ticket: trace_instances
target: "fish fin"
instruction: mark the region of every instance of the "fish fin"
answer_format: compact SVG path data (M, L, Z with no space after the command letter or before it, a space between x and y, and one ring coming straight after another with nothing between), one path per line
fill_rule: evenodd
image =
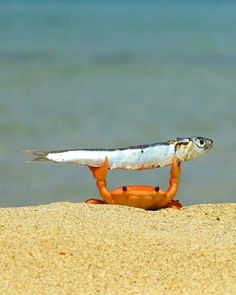
M47 158L47 156L49 153L44 151L32 150L26 150L27 155L28 153L29 159L27 162L47 162L51 161Z

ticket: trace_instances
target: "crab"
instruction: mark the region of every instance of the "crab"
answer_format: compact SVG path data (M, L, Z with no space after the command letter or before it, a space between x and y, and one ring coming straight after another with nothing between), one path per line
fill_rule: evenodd
M180 166L180 162L174 154L170 171L169 188L165 191L161 190L158 186L154 187L150 186L143 186L139 185L131 186L124 186L116 188L111 191L109 191L106 185L106 178L108 170L108 159L106 156L104 161L100 167L89 167L90 170L95 178L98 190L103 200L95 199L90 199L84 202L91 204L114 204L123 205L140 208L144 209L155 210L162 208L174 208L178 209L182 207L181 203L177 200L173 200L178 190L181 172Z

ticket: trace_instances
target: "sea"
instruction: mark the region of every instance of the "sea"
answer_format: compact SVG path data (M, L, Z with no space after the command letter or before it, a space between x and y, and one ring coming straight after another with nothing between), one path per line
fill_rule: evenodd
M94 180L87 167L48 163L29 163L25 150L57 150L81 148L112 148L166 141L178 137L204 136L214 140L214 148L205 156L182 164L182 172L179 192L176 197L185 205L236 202L236 28L236 1L202 1L96 0L62 0L54 1L0 0L0 207L28 206L58 202L81 202L86 199L99 197ZM168 186L170 166L159 169L137 171L113 170L108 173L107 184L110 190L117 186L137 184L159 186L165 190Z

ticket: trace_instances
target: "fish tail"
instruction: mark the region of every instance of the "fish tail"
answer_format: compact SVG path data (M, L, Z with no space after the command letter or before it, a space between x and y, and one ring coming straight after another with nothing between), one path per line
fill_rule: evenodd
M32 150L27 150L26 152L29 158L28 162L47 162L51 161L47 158L47 156L49 153L44 151Z

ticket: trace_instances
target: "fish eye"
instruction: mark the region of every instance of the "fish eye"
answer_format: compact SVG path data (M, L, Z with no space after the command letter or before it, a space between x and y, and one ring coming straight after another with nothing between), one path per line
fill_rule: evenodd
M204 140L202 138L200 141L201 146L202 145L204 144Z
M197 145L202 148L205 146L205 140L201 138L199 139L197 139Z

